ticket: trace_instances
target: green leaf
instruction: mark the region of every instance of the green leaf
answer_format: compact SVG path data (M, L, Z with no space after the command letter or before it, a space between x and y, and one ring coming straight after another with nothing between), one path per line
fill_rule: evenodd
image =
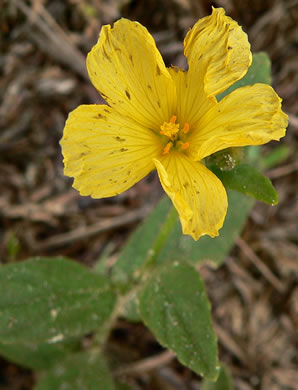
M278 146L277 146L271 151L266 155L264 156L260 162L261 170L265 170L270 169L278 165L287 159L293 152L288 146L289 145L282 144Z
M251 196L258 200L262 201L271 205L274 205L278 203L278 194L274 188L270 180L256 169L252 166L247 164L240 164L229 170L222 170L217 166L209 167L215 174L223 183L226 188L238 191Z
M21 248L20 247L20 242L15 232L11 231L8 235L7 250L7 257L9 262L11 262L15 260Z
M135 231L119 256L115 265L113 268L113 280L118 284L123 284L127 283L132 279L139 268L144 265L148 257L152 255L152 251L157 239L164 224L168 214L171 210L172 204L168 198L164 198L159 203L154 210Z
M70 355L65 361L61 362L56 366L52 368L41 377L41 379L34 389L35 390L115 390L115 388L113 380L106 364L100 356L85 352L77 354Z
M229 94L234 90L238 88L243 86L252 85L256 83L262 83L266 84L271 85L271 64L269 56L264 52L260 52L253 55L252 60L252 64L249 68L245 76L240 80L235 83L225 91L217 96L218 102L224 97Z
M150 328L161 345L168 347L176 353L178 358L181 363L189 367L197 373L210 379L215 379L218 373L217 366L217 346L216 337L212 327L210 312L210 306L201 277L195 269L187 264L176 262L156 270L150 279L146 281L142 290L139 296L139 307L141 316L146 325Z
M220 265L228 254L232 247L236 239L240 234L247 218L254 204L254 200L236 192L228 191L229 203L228 212L223 226L218 237L214 238L207 236L202 237L199 241L194 241L191 237L182 234L180 221L177 216L177 222L174 227L163 247L159 248L159 253L156 253L156 262L159 263L171 262L173 258L182 261L186 259L194 264L198 264L208 260L216 265ZM113 278L119 283L127 281L138 275L139 270L152 252L152 248L166 219L172 206L171 201L166 196L160 202L150 216L145 219L136 232L133 233L127 245L120 255L113 269Z
M226 367L222 365L221 366L219 376L216 382L212 382L208 380L204 380L202 384L202 390L234 390L232 379Z
M180 222L177 223L164 247L157 258L157 263L161 263L170 262L174 259L180 261L186 260L195 265L208 261L218 266L222 264L241 232L248 216L255 202L250 198L234 191L228 191L229 205L227 215L223 227L220 231L218 237L214 238L207 236L201 237L198 241L194 241L191 237L182 234Z
M0 343L0 354L8 360L12 361L22 366L32 369L36 370L47 369L58 361L65 359L66 355L73 351L79 347L77 340L69 340L63 343L49 344L44 343L42 344L6 344Z
M137 299L137 295L136 291L133 291L130 295L130 300L125 304L121 313L121 317L122 316L126 319L131 322L137 322L141 321L141 319L139 313Z
M4 266L0 268L0 284L2 290L0 296L0 342L15 344L21 343L36 344L45 342L50 343L55 343L71 337L83 335L101 326L110 318L115 302L115 294L111 289L109 284L104 277L94 272L90 272L86 267L64 258L37 258L22 262Z

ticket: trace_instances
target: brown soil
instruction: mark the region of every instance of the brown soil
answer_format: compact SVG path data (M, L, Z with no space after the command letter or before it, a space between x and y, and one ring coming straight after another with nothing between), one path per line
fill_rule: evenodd
M152 174L125 193L113 198L97 200L80 196L71 186L71 180L63 175L62 158L59 143L67 114L81 103L101 103L100 98L88 79L85 67L85 55L96 41L102 24L111 23L122 16L141 22L152 32L168 65L182 65L184 61L182 40L185 34L197 19L210 13L211 5L224 7L229 15L236 19L248 34L254 52L264 50L271 56L272 64L273 86L283 99L283 108L289 115L290 123L287 135L281 142L288 147L291 153L279 166L267 172L279 192L280 202L275 208L257 203L241 236L224 265L216 271L204 265L202 271L213 306L214 323L219 338L220 357L230 368L237 390L295 390L298 384L296 331L298 323L297 251L297 146L298 126L297 73L298 63L297 40L298 0L220 0L212 2L208 0L144 0L136 1L82 0L54 0L2 1L0 17L1 56L0 63L0 257L3 264L36 255L66 255L90 265L105 251L115 258L126 239L146 213L144 206L156 202L162 193L156 175ZM113 333L110 347L130 361L141 363L140 368L133 366L126 378L139 389L188 390L200 389L200 379L162 351L150 333L141 324L131 324L121 319ZM31 390L35 377L28 371L1 359L0 374L0 390ZM147 371L141 361L153 356L151 370ZM264 153L277 145L272 145L263 148Z

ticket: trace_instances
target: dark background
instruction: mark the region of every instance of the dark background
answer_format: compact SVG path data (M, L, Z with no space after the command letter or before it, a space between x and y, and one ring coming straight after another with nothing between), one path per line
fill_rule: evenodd
M167 65L184 65L183 38L190 27L200 18L211 13L211 5L221 6L247 31L253 52L267 51L272 61L273 86L283 100L283 108L290 120L287 136L281 142L285 147L287 157L276 167L267 172L279 192L280 204L275 207L257 203L241 236L223 267L217 270L204 266L202 271L213 307L213 316L220 347L220 358L230 367L237 390L295 390L298 382L295 331L298 325L297 250L297 147L298 125L297 77L298 59L297 40L298 0L222 0L213 2L206 0L151 0L145 1L113 0L71 0L0 1L0 257L2 263L17 261L36 255L66 255L91 266L103 253L109 256L112 264L126 239L146 213L146 205L155 203L162 193L156 174L152 174L125 193L110 199L96 200L81 196L71 188L72 180L64 176L59 142L68 112L83 103L101 103L100 98L88 79L85 67L85 55L95 43L102 25L112 22L123 16L141 22L154 36ZM123 363L135 362L162 352L152 335L141 325L119 320L108 345L109 352L123 358ZM164 366L157 359L154 370L147 372L143 370L128 375L128 380L140 389L185 390L196 390L200 388L200 379L173 359ZM0 360L0 390L32 389L35 379L31 372L20 368L11 363ZM261 149L264 155L279 145L273 142Z

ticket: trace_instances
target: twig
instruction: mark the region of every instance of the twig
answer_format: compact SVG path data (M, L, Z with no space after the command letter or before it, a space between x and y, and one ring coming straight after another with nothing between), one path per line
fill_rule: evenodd
M294 162L281 167L276 168L266 172L266 176L270 178L271 179L279 178L280 177L285 176L294 172L298 170L298 162L296 161L294 161Z
M80 75L87 80L89 80L86 68L84 56L81 53L72 43L71 39L67 35L56 23L43 7L41 10L44 20L40 14L34 14L34 11L27 6L23 0L13 0L18 9L26 15L29 21L39 29L49 41L50 45L39 38L35 39L35 35L33 33L31 36L41 48L46 51L49 51L49 49L54 48L54 50L51 50L50 55L54 56L62 63L67 65L74 70ZM54 26L55 31L52 30Z
M274 288L280 292L283 292L285 288L283 284L271 271L262 261L249 246L243 239L239 238L238 238L236 242L239 247L244 253L247 257L256 267L260 272L269 282Z
M255 280L252 276L231 257L228 257L226 263L225 263L228 268L231 272L231 273L235 274L236 278L234 279L239 280L243 280L245 285L251 287L255 290L259 290L261 286L259 282Z
M157 370L156 375L160 378L162 382L158 388L163 389L165 389L164 388L163 384L166 383L166 389L169 390L190 390L190 389L184 382L185 382L185 378L180 374L180 376L178 372L175 372L175 370L173 367L169 367L165 366ZM194 390L196 389L194 387L190 388Z
M110 218L104 220L89 226L80 227L70 232L53 236L39 244L37 242L34 249L39 251L45 249L62 246L71 242L85 238L117 228L137 221L141 219L148 214L152 207L145 206L139 209L129 212L121 216Z
M232 336L227 333L225 329L220 326L216 323L213 324L216 333L221 343L230 351L240 360L245 363L247 363L248 359L248 357Z
M298 118L297 116L293 114L287 113L289 120L289 125L293 126L297 131L298 129Z
M73 46L74 43L67 33L61 28L53 18L49 12L47 11L42 3L39 4L39 9L40 13L44 18L48 25L49 26L50 26L56 31L56 35L63 37L63 39L69 43L69 45Z
M255 24L251 27L250 32L250 41L255 43L254 44L256 49L257 49L261 48L264 43L264 38L263 40L261 32L264 28L264 26L269 25L274 23L278 23L282 16L285 12L284 7L282 2L276 2L276 4L270 9L261 17L256 20Z
M167 350L167 351L161 353L161 354L148 358L141 360L137 362L125 365L124 365L115 371L115 375L120 376L120 375L136 373L142 373L146 372L151 371L162 366L164 366L174 359L176 355L171 350Z

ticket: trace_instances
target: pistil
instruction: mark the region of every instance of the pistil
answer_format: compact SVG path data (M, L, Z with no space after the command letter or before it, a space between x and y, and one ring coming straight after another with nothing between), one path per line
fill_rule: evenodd
M176 115L173 115L169 122L164 122L160 127L160 134L168 137L169 141L166 145L163 150L163 155L167 155L173 147L177 150L184 151L189 148L190 145L189 142L185 142L185 138L188 133L190 129L190 126L188 122L185 122L182 129L179 128L180 124L176 122L177 118Z

